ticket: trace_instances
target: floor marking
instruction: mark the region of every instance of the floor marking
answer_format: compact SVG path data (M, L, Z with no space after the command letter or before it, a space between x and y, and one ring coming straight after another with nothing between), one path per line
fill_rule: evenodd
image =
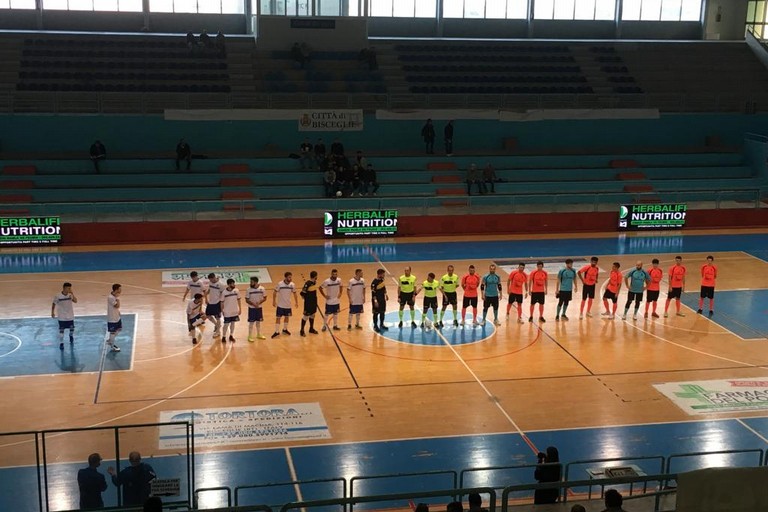
M295 482L299 481L292 456L290 451L290 447L284 447L284 451L286 458L291 479ZM298 502L303 502L304 500L300 487L300 483L294 483L293 487L295 491L296 497Z
M4 354L0 355L0 358L5 357L12 354L19 349L20 349L23 344L22 340L17 336L9 333L1 332L0 331L0 335L5 336L7 336L16 340L17 344L17 346L12 350Z
M743 421L739 417L735 420L742 425L745 428L751 432L764 442L764 443L768 444L768 439L764 436L748 425Z

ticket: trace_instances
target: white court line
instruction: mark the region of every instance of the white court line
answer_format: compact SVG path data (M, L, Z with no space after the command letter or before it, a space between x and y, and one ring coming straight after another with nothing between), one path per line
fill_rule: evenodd
M290 451L290 447L284 447L284 451L286 458L291 479L295 482L299 482L298 481L297 473L295 468L293 459ZM304 499L299 485L300 484L296 483L293 485L297 499L300 502L304 501Z
M755 435L765 443L768 444L768 439L752 428L739 418L735 420L742 425L745 428L751 432Z
M0 355L0 358L5 357L12 354L19 349L20 349L23 344L22 340L19 337L9 333L1 332L0 331L0 335L8 336L9 337L14 338L17 342L17 346L12 350L11 351L4 354Z
M502 414L519 434L526 437L524 433L517 424L502 406L498 398L494 395L489 390L473 370L469 366L445 337L436 329L437 334L457 359L474 379L496 406ZM397 280L380 259L376 255L372 249L371 254L377 262L397 285Z

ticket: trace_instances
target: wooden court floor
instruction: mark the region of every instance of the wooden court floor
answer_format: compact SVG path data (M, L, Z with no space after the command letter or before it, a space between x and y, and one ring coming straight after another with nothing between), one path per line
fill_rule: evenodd
M275 322L271 298L265 305L264 340L248 344L245 320L236 326L236 344L211 340L212 327L207 329L201 344L193 348L187 335L181 288L162 288L160 270L63 272L0 274L0 320L50 316L51 299L65 280L71 282L78 299L76 315L103 315L111 283L122 283L122 312L137 314L133 359L130 371L104 372L99 385L99 373L68 373L0 378L3 410L16 412L2 415L1 432L149 423L157 422L161 411L235 406L319 402L335 443L361 441L679 421L692 419L653 388L653 383L767 376L768 354L764 341L746 340L684 306L685 316L636 321L600 318L601 301L595 300L592 318L578 319L579 299L570 304L568 322L555 322L554 274L550 277L544 324L505 320L506 288L502 303L501 326L480 343L428 346L389 340L371 331L370 304L366 304L364 330L346 331L348 301L342 298L341 331L299 338L299 316L291 318L292 335L269 340ZM441 276L450 262L461 276L472 263L483 273L495 259L453 259L354 263L282 264L266 266L275 284L286 270L292 272L299 288L312 269L323 279L336 267L344 284L360 267L368 284L381 264L395 278L409 265L420 283L429 271ZM708 254L714 254L719 271L717 290L768 289L768 263L746 253L720 246L707 253L682 253L688 269L688 291L698 290L698 269ZM58 461L79 460L95 449L109 450L113 444L110 434L98 434L81 443L65 437L49 441ZM18 438L0 438L0 461L5 465L32 463L30 447ZM648 267L652 258L659 256L663 270L673 264L674 253L663 254L599 255L603 271L618 260L626 271L639 259ZM132 447L159 456L155 429L140 429L131 434ZM43 346L45 357L58 357L57 340L30 338L22 342ZM78 339L78 351L100 351L103 338ZM388 312L397 310L395 283L389 282ZM658 309L663 312L666 277ZM117 340L124 345L131 333L122 333ZM420 239L418 243L439 244L441 240ZM561 256L589 258L590 254L565 254ZM619 313L627 299L622 289ZM599 284L603 285L608 273L601 272Z

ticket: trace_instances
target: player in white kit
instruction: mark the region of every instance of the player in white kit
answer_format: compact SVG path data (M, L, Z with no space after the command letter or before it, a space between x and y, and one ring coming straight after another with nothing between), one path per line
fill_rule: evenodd
M59 349L63 351L64 347L63 339L65 330L69 329L69 342L72 346L74 342L74 333L75 329L74 318L74 309L73 304L77 303L77 299L72 291L72 284L68 282L63 283L62 291L53 298L51 313L51 318L57 318L59 330Z
M366 292L365 282L363 278L363 273L362 269L355 269L355 275L349 282L347 289L347 294L350 304L348 319L348 330L352 330L352 316L355 315L355 329L362 329L360 322L361 312L363 314Z
M266 339L261 333L260 327L263 320L263 315L262 304L267 301L266 292L263 286L259 285L259 278L253 275L250 279L250 285L246 293L246 302L248 306L248 341L253 342L257 339ZM254 339L253 332L255 326L256 335Z
M199 293L204 295L205 287L205 283L199 277L198 272L192 271L190 274L190 280L187 282L185 292L182 298L182 303L186 300L188 296L192 299L195 294Z
M208 277L209 282L204 294L206 302L205 316L214 323L214 331L212 335L214 338L220 336L221 320L221 297L225 287L214 273L210 273Z
M205 316L203 312L203 293L196 293L190 301L188 301L186 311L189 334L192 340L193 345L195 345L201 340L205 322Z
M321 331L327 331L329 322L329 316L333 317L333 330L341 330L338 326L338 315L340 308L340 300L342 284L339 278L337 269L332 269L331 276L322 283L319 290L325 299L325 307L324 324Z
M224 327L221 339L222 343L226 342L227 338L227 331L229 327L229 341L234 342L236 341L233 335L235 324L239 321L241 313L241 306L239 290L236 288L234 279L227 279L227 286L222 295L222 311L224 319Z
M111 293L107 296L107 327L108 335L107 342L113 352L119 352L120 348L115 343L115 338L122 328L120 309L120 302L119 297L121 293L121 284L113 284Z
M273 293L273 302L276 306L276 318L275 331L272 336L273 339L280 335L280 319L284 318L282 333L288 335L292 334L287 329L290 316L292 315L291 300L291 296L293 296L293 303L298 309L298 296L296 290L295 285L292 281L292 272L285 272L284 279L278 283Z

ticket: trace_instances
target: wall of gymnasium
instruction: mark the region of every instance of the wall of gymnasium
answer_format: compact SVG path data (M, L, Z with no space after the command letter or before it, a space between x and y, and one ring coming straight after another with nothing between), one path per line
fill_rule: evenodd
M328 144L334 137L340 137L348 151L363 149L372 152L395 154L399 151L422 151L423 145L420 135L423 120L378 120L372 115L365 115L365 130L357 132L299 132L297 121L201 121L197 122L167 121L160 116L72 115L0 115L0 156L8 159L23 154L85 154L93 140L100 139L111 153L171 152L181 137L187 138L195 154L255 153L274 145L287 153L295 150L306 135L312 138L323 137ZM656 119L630 120L568 120L525 122L506 122L483 120L456 120L454 137L456 150L503 150L505 139L515 138L518 150L546 152L550 149L588 151L646 148L703 147L707 137L716 136L723 145L742 146L745 133L768 134L768 114L748 115L720 114L668 114ZM435 121L439 151L444 121Z
M526 20L444 19L440 27L434 18L369 18L368 23L368 35L376 37L522 38L585 39L682 39L693 40L702 38L702 24L697 22L620 22L617 27L613 21L584 21L534 20L529 27ZM200 32L204 29L214 33L220 30L227 34L245 34L250 32L250 21L243 14L213 14L151 13L146 17L141 13L43 11L40 17L35 10L0 10L0 29L33 30L73 30L117 32L139 32L146 29L151 32L172 33ZM739 0L713 0L707 11L717 13L717 6L721 9L720 21L715 21L716 16L711 16L706 32L720 34L720 39L743 39L746 2Z

